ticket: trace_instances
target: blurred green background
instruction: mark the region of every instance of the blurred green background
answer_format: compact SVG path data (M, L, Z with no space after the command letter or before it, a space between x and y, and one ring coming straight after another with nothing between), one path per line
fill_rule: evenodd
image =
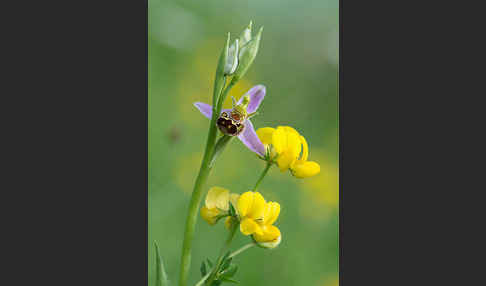
M192 103L198 101L210 103L217 60L228 32L237 37L251 19L255 33L263 25L264 31L258 56L246 76L233 89L230 95L238 98L254 85L263 83L268 91L259 113L252 121L256 127L287 125L296 128L308 141L310 150L309 160L316 161L321 165L321 173L313 178L297 179L273 167L259 188L265 199L280 202L281 214L276 224L282 232L282 243L274 250L253 248L236 257L234 261L240 267L235 277L243 285L297 285L338 286L339 257L338 232L338 37L338 0L224 1L220 0L200 1L171 1L149 0L149 84L149 179L148 240L149 285L154 285L155 273L155 259L153 241L157 241L171 281L177 283L185 218L191 191L202 159L209 121L198 112ZM219 159L211 174L205 189L217 185L238 193L246 192L253 186L264 167L264 162L259 160L240 141L234 140ZM192 286L200 279L199 266L205 256L215 260L227 233L222 221L215 226L208 226L200 217L196 227L190 282ZM234 250L247 243L250 239L238 233L232 244Z

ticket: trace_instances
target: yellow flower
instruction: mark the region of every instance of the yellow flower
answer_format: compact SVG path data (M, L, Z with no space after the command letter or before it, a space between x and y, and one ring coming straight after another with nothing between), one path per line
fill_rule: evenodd
M275 226L273 224L278 218L280 211L280 205L275 202L265 202L265 200L261 194L257 192L253 192L249 191L244 193L238 198L237 207L237 211L240 218L240 231L245 235L252 235L255 241L264 247L272 248L277 246L281 240L281 234L279 229Z
M270 158L276 158L276 162L280 170L283 172L290 169L291 172L295 177L300 178L312 177L320 172L320 167L318 163L311 161L307 161L309 152L307 142L304 137L299 134L295 129L287 126L279 126L276 128L266 127L258 129L256 132L260 140L270 152Z
M206 197L205 204L201 209L201 217L211 225L214 225L221 217L228 216L225 221L225 225L228 229L235 223L240 223L240 230L243 235L252 235L253 239L261 246L267 248L275 248L281 241L281 234L279 229L272 224L278 219L280 211L280 205L275 202L266 202L262 195L258 192L253 192L249 191L239 195L234 193L230 193L229 190L219 187L212 187L208 192ZM235 207L236 217L229 216L229 202Z
M212 225L216 224L219 214L220 216L223 212L227 212L229 208L229 203L228 205L230 195L228 190L220 187L212 187L208 192L205 201L205 206L202 207L200 213L202 217L208 224Z
M230 193L227 189L220 187L215 186L215 187L210 188L206 196L205 205L201 208L200 213L202 217L208 224L213 225L217 222L219 218L225 215L228 215L229 207L229 201L236 207L239 195L234 193ZM229 222L225 222L226 226Z

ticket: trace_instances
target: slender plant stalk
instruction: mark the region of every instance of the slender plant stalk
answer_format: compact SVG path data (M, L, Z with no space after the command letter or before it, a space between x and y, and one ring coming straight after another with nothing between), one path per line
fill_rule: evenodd
M259 185L262 181L263 179L266 175L272 164L271 162L267 161L266 166L264 170L260 176L253 189L253 191L256 191Z
M231 89L236 83L236 81L235 80L231 80L227 87L219 98L217 105L217 110L220 112L222 108L222 106L228 94ZM219 116L219 113L218 114Z
M202 188L206 182L210 172L214 164L215 156L222 152L214 152L217 133L216 123L222 107L222 102L235 83L234 81L231 81L222 93L217 103L213 103L213 111L211 120L204 154L199 173L196 179L189 206L185 227L184 239L183 243L181 259L181 265L179 281L179 286L186 286L188 278L191 261L192 242L193 242L199 206L203 195ZM229 139L226 143L230 141Z
M223 261L224 256L229 249L232 240L234 236L239 225L238 223L233 223L231 227L227 238L221 249L217 262L205 284L210 286L215 279L218 271Z
M201 280L194 286L200 286L204 285L205 280L209 277L212 272L207 273L202 279L201 277Z
M254 242L247 244L242 247L239 249L231 253L228 257L229 258L231 258L239 254L256 245L256 243Z

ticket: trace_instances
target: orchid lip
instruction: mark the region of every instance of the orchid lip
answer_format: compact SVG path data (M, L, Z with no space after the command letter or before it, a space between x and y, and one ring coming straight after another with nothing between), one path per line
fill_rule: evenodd
M246 146L252 151L257 154L261 156L265 156L265 148L256 133L254 127L252 123L249 119L247 119L241 122L244 126L240 133L235 134L242 142ZM242 96L238 102L238 104L241 104L245 95L248 95L250 99L247 109L247 113L253 113L257 111L259 107L265 96L266 90L265 86L261 85L256 85L249 90L246 94ZM209 119L211 119L212 115L212 106L208 104L200 102L195 102L194 105L203 115ZM223 109L220 115L224 112L230 114L233 109Z

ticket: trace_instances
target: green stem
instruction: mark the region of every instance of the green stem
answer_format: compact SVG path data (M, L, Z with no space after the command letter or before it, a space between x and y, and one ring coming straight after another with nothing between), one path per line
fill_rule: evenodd
M256 245L256 244L257 243L254 242L250 243L231 253L228 257L228 258L232 258L239 254ZM201 279L195 286L202 286L206 280L212 273L212 271L208 273L203 277Z
M192 242L193 242L198 212L203 193L202 188L206 182L215 160L216 156L222 152L215 152L215 145L217 133L216 122L220 113L222 104L219 103L222 97L221 95L215 108L216 103L213 102L213 112L211 120L204 154L199 173L196 179L190 202L186 220L184 238L181 259L181 265L179 281L179 286L186 286L188 278L191 261ZM234 84L233 85L233 80L224 91L223 96L227 95L227 94ZM229 139L226 143L230 141Z
M235 251L228 256L228 258L231 258L239 254L256 245L256 243L254 242L247 244L242 247L239 249Z
M256 190L263 179L266 175L272 164L271 162L267 161L267 162L266 166L264 170L260 176L253 189L253 191L257 191Z
M202 286L207 278L209 277L212 272L207 273L203 278L202 276L201 280L194 286Z
M222 108L222 106L228 94L231 89L236 83L235 79L231 80L227 87L224 91L222 95L220 96L217 104L217 108L219 111L220 112ZM219 116L219 113L218 114Z
M210 286L215 279L221 265L223 261L223 259L230 246L232 240L234 236L239 225L238 223L233 223L230 230L229 234L226 240L221 249L219 257L216 264L211 273L208 279L205 284Z

